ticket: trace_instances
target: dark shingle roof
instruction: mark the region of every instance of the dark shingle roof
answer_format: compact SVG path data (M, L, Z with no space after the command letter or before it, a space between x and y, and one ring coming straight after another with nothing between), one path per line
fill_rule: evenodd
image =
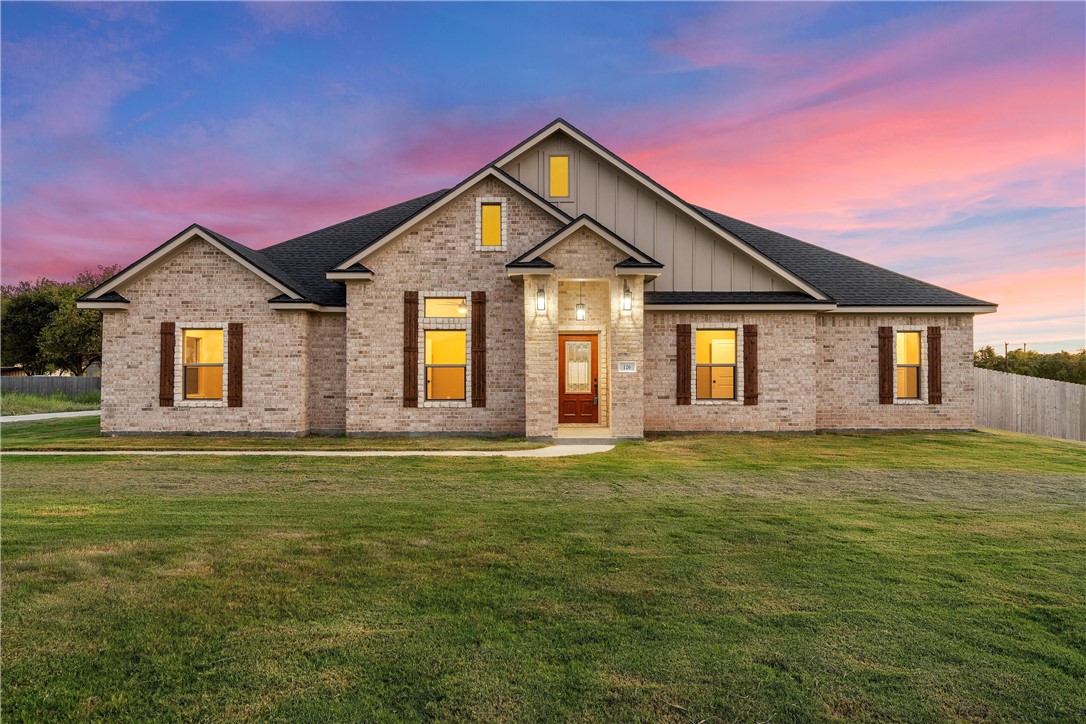
M834 300L841 306L965 306L988 305L992 303L963 295L799 240L695 205L694 208L711 221Z
M326 279L326 273L331 267L365 248L386 233L445 194L448 190L441 190L315 231L255 252L281 267L289 268L292 274L302 284L306 298L323 305L342 306L346 304L345 285Z
M267 256L261 251L254 250L204 226L195 223L195 226L265 273L296 293L303 296L307 296L305 287L297 280L272 259Z
M665 305L708 304L827 304L803 292L663 292L645 291L645 304Z

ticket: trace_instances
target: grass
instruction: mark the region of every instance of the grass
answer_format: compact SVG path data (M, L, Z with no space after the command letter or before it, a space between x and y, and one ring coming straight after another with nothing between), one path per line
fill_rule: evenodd
M643 721L1004 720L1069 721L1086 719L1086 450L1080 445L1010 434L900 434L669 438L622 444L609 454L551 460L420 458L339 459L319 458L4 458L3 467L4 721L83 719L377 721L432 719Z
M0 416L63 412L99 409L101 403L100 392L95 392L72 396L61 393L57 393L47 396L13 392L0 391Z
M517 438L444 437L398 437L352 438L344 436L313 436L302 438L262 437L215 437L196 435L102 437L97 416L5 424L0 432L0 449L7 451L26 450L239 450L495 450L539 448L544 444Z

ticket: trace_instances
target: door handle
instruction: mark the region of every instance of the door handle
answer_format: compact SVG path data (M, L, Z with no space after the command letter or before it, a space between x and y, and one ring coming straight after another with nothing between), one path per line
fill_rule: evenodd
M598 407L598 378L594 376L593 381L593 405Z

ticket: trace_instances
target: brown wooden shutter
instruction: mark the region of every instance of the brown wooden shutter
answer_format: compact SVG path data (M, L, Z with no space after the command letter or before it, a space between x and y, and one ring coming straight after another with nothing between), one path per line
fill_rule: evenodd
M228 356L228 407L242 407L243 399L242 391L243 387L244 354L243 331L243 323L229 323L227 332Z
M676 404L681 405L691 405L691 324L677 324L676 329Z
M403 348L404 354L403 407L416 408L418 404L418 291L404 291L404 341Z
M759 396L758 389L758 325L744 324L743 329L743 367L744 389L744 405L757 405Z
M471 381L472 407L486 407L486 291L477 291L471 293L471 363L472 367Z
M941 377L941 328L937 326L929 326L927 332L928 354L928 404L942 404Z
M172 407L174 403L175 338L175 322L162 322L160 326L160 384L159 405L165 407Z
M878 330L878 387L880 404L893 404L893 347L894 341L892 327L880 326Z

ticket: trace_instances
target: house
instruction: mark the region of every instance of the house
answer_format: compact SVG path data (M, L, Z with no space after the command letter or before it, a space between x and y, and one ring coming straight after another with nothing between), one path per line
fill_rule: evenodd
M847 429L961 429L973 426L972 316L995 311L995 306L688 203L559 118L454 186L256 251L195 223L79 300L80 308L103 310L102 431L107 434L180 433L308 434L460 434L639 438L647 431L805 431Z

